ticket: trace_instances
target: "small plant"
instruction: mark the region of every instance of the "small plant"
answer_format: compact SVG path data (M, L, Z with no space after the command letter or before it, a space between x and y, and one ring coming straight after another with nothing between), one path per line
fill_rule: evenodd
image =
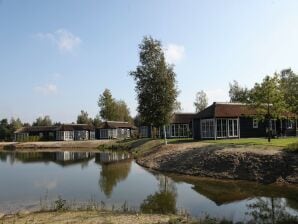
M298 153L298 142L294 142L296 143L289 144L286 149L286 151L291 152Z
M59 211L64 211L66 208L66 200L62 199L63 198L59 195L57 200L53 203L55 203L55 207L54 210Z

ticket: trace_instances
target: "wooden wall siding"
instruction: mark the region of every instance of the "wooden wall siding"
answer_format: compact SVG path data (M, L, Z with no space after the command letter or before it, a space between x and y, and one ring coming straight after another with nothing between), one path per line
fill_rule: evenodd
M200 130L200 119L194 119L192 123L193 134L193 138L197 140L201 139Z
M240 138L260 137L265 137L266 135L266 125L264 121L259 121L258 124L258 128L253 128L253 118L249 117L240 117Z

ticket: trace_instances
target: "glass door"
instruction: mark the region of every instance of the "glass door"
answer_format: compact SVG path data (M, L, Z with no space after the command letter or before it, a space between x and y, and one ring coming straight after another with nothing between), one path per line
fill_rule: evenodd
M228 122L228 133L229 137L238 137L238 120L236 119L229 119Z

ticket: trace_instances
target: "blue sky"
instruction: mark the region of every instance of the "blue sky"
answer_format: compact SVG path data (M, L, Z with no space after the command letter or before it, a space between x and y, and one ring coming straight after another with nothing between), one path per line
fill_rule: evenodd
M130 108L132 116L136 114L137 103L134 88L134 82L128 73L138 65L138 46L144 35L149 35L163 42L168 62L174 63L180 92L179 99L185 112L194 111L193 102L197 91L203 90L208 94L209 103L216 101L228 101L229 82L235 79L250 88L256 82L262 81L263 76L290 67L296 72L298 68L298 1L259 0L241 1L162 0L103 1L87 0L50 0L46 1L32 0L0 0L0 117L20 117L23 121L32 122L37 116L50 115L54 121L69 122L75 121L81 109L87 110L90 115L94 116L98 113L97 100L99 95L105 88L109 88L115 98L125 100Z

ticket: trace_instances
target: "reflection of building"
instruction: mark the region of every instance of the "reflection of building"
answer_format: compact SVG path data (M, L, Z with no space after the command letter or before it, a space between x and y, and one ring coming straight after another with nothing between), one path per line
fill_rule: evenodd
M15 141L34 141L38 140L51 141L58 140L58 141L81 140L90 140L95 139L95 129L92 125L82 124L61 124L63 125L55 126L39 126L25 127L18 130L14 133Z
M131 158L131 155L128 153L110 152L100 152L95 154L95 162L100 163L109 163L121 161L126 160Z
M94 153L86 152L73 152L65 151L63 152L56 152L56 161L64 161L62 162L69 161L75 161L88 159L93 157L94 155Z
M137 128L127 122L111 121L106 121L101 124L99 128L96 129L96 138L99 139L114 139L123 138L123 139L127 138L131 138L132 134L132 132Z

